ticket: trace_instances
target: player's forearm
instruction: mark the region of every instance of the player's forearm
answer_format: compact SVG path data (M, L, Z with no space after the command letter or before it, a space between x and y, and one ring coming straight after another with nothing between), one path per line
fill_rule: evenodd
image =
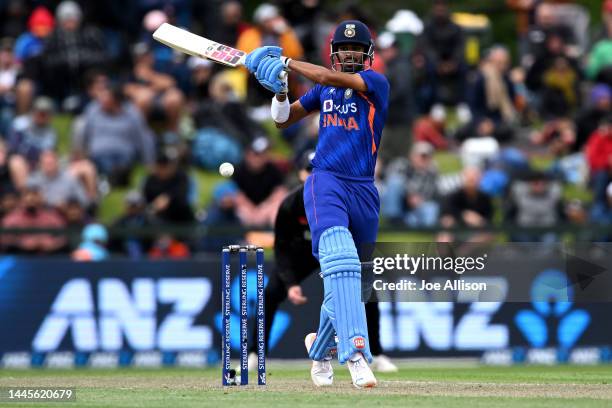
M339 72L320 66L301 61L289 60L288 68L319 84L326 86L341 87L349 88L354 90L363 92L367 91L367 87L361 76L350 73Z
M296 72L314 82L322 85L335 86L341 86L338 83L338 74L342 74L321 66L302 61L291 60L288 66L291 70Z

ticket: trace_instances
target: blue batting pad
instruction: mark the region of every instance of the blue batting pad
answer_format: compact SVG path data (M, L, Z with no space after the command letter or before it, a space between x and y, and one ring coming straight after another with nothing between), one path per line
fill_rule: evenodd
M310 359L319 361L329 357L332 353L332 349L336 348L335 335L335 330L329 315L327 302L331 301L331 296L326 296L323 305L321 306L320 323L316 338L310 350L309 355Z
M325 306L338 335L338 361L343 365L355 352L361 352L370 363L372 359L369 347L367 324L364 305L361 300L361 265L351 233L346 227L331 227L322 233L319 243L319 257L321 268L321 273L324 280L325 295L326 299L331 295L330 301L323 302Z

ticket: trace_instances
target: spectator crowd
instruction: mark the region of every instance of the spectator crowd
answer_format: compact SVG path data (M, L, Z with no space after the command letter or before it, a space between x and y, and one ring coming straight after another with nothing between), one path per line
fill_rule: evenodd
M353 17L369 25L377 43L373 69L386 75L390 83L389 110L376 172L376 183L380 193L382 225L408 231L424 229L435 233L438 241L489 241L496 237L487 227L513 225L507 239L518 242L551 242L560 239L555 227L569 224L588 231L589 225L612 225L612 0L603 0L600 13L593 14L573 1L505 0L504 8L516 15L516 41L503 45L493 41L489 18L460 12L449 0L433 0L425 15L401 8L386 21L376 20L374 10L351 3L330 5L322 0L276 1L259 4L249 16L239 0L196 2L177 0L40 1L10 0L0 6L0 183L0 251L24 254L70 254L76 260L100 260L116 253L135 258L186 258L196 251L216 249L222 243L212 237L184 239L173 235L173 226L270 230L282 200L297 179L294 169L317 143L318 121L314 116L278 133L270 124L269 105L272 96L241 68L232 69L177 52L153 40L151 33L165 21L248 52L262 45L279 45L287 57L329 66L329 39L336 23ZM201 174L214 172L222 161L237 165L233 178L202 187ZM314 84L290 72L290 99L295 100ZM61 234L14 231L25 227L77 231L78 243ZM122 191L123 207L109 210L111 193ZM145 239L135 232L149 227L158 233ZM581 235L591 240L610 240L612 234ZM208 203L199 203L203 189L213 192ZM102 226L102 214L110 212L117 218ZM128 231L115 237L107 227Z

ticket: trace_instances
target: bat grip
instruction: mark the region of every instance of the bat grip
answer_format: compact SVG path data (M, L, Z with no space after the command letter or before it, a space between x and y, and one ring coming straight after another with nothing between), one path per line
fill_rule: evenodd
M283 81L287 78L288 74L288 72L283 70L279 75L279 79Z

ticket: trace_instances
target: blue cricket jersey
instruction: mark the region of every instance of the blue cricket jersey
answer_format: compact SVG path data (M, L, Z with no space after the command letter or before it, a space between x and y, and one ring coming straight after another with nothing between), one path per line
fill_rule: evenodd
M298 100L307 112L320 110L319 128L319 137L313 164L314 168L332 172L351 177L373 177L382 130L387 116L389 89L389 84L385 76L372 70L357 72L363 79L367 87L367 92L358 92L348 88L339 88L317 84Z

